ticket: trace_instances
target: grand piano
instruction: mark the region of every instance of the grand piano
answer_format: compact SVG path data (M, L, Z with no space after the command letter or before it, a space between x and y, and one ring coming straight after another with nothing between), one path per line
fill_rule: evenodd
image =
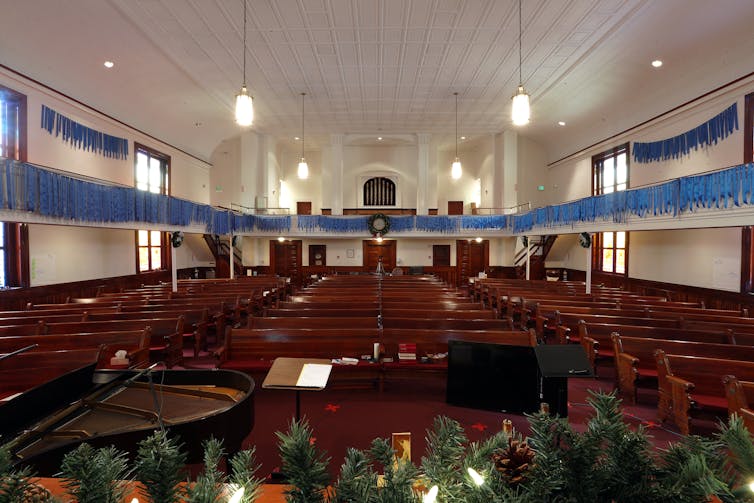
M202 462L202 441L212 436L223 439L226 452L233 453L241 449L241 444L251 431L254 423L254 382L247 374L226 370L97 370L93 364L78 369L30 390L0 405L0 445L7 446L18 466L31 466L40 476L51 476L58 472L64 455L84 440L95 447L113 445L133 456L137 449L137 443L151 434L162 425L171 435L179 437L188 455L188 463Z

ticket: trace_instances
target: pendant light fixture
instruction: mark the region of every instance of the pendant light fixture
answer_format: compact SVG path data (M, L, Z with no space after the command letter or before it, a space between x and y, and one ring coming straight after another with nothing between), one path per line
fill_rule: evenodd
M304 132L304 100L306 93L301 93L302 99L302 122L301 145L301 157L298 166L297 174L299 179L307 179L309 172L308 166L305 160L304 151L304 143L305 139Z
M462 166L458 156L458 92L454 92L455 100L455 159L451 167L451 175L453 179L459 179L462 175Z
M247 50L246 45L247 5L247 0L243 0L244 4L243 53L243 83L240 92L236 95L235 110L235 121L241 126L251 126L253 122L254 114L252 97L248 93L246 85L246 54Z
M530 109L529 96L525 91L522 82L522 46L521 42L522 36L522 0L519 0L519 75L519 83L516 94L512 99L511 115L513 124L518 126L528 124L530 117Z

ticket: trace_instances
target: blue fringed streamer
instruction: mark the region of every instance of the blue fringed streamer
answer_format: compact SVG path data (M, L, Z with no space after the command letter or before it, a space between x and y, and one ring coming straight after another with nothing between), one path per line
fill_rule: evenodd
M395 216L390 216L390 226L389 233L397 232L412 231L415 227L415 219L413 215L399 215Z
M298 215L298 229L306 232L319 231L334 233L345 233L368 232L368 216L355 216L351 217L347 216L311 215ZM393 219L391 217L391 224Z
M60 114L46 106L42 104L41 115L41 127L51 134L62 137L63 141L69 143L76 148L94 152L110 158L127 159L129 151L127 139L112 136L90 128L74 121Z
M260 231L267 232L289 232L291 227L291 216L270 216L258 215L255 220L255 228Z
M635 142L632 147L634 160L640 163L644 163L674 159L687 155L693 150L697 150L700 146L705 147L713 145L726 138L735 130L739 130L737 107L737 102L706 122L689 131L672 138L651 142Z
M458 217L442 216L428 216L423 215L415 217L415 224L418 231L436 232L445 233L455 233L458 229Z
M504 230L507 226L508 221L506 216L502 215L465 215L460 217L460 227L463 229L486 230Z

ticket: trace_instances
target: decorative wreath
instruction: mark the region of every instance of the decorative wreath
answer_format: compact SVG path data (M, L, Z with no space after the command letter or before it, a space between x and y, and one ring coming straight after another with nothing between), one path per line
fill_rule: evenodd
M177 248L181 246L184 239L184 233L181 231L176 231L172 233L171 234L171 243L173 248Z
M583 232L579 234L579 243L581 247L585 248L589 248L591 245L592 241L591 236L588 232Z
M381 213L377 213L369 217L368 222L368 229L370 233L374 236L378 235L383 236L389 232L390 226L390 220L388 216Z

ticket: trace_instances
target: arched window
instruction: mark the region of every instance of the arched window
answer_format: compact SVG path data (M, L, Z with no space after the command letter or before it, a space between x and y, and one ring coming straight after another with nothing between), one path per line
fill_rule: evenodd
M395 183L391 180L384 177L375 177L365 181L363 188L363 202L364 206L396 206L396 190Z

